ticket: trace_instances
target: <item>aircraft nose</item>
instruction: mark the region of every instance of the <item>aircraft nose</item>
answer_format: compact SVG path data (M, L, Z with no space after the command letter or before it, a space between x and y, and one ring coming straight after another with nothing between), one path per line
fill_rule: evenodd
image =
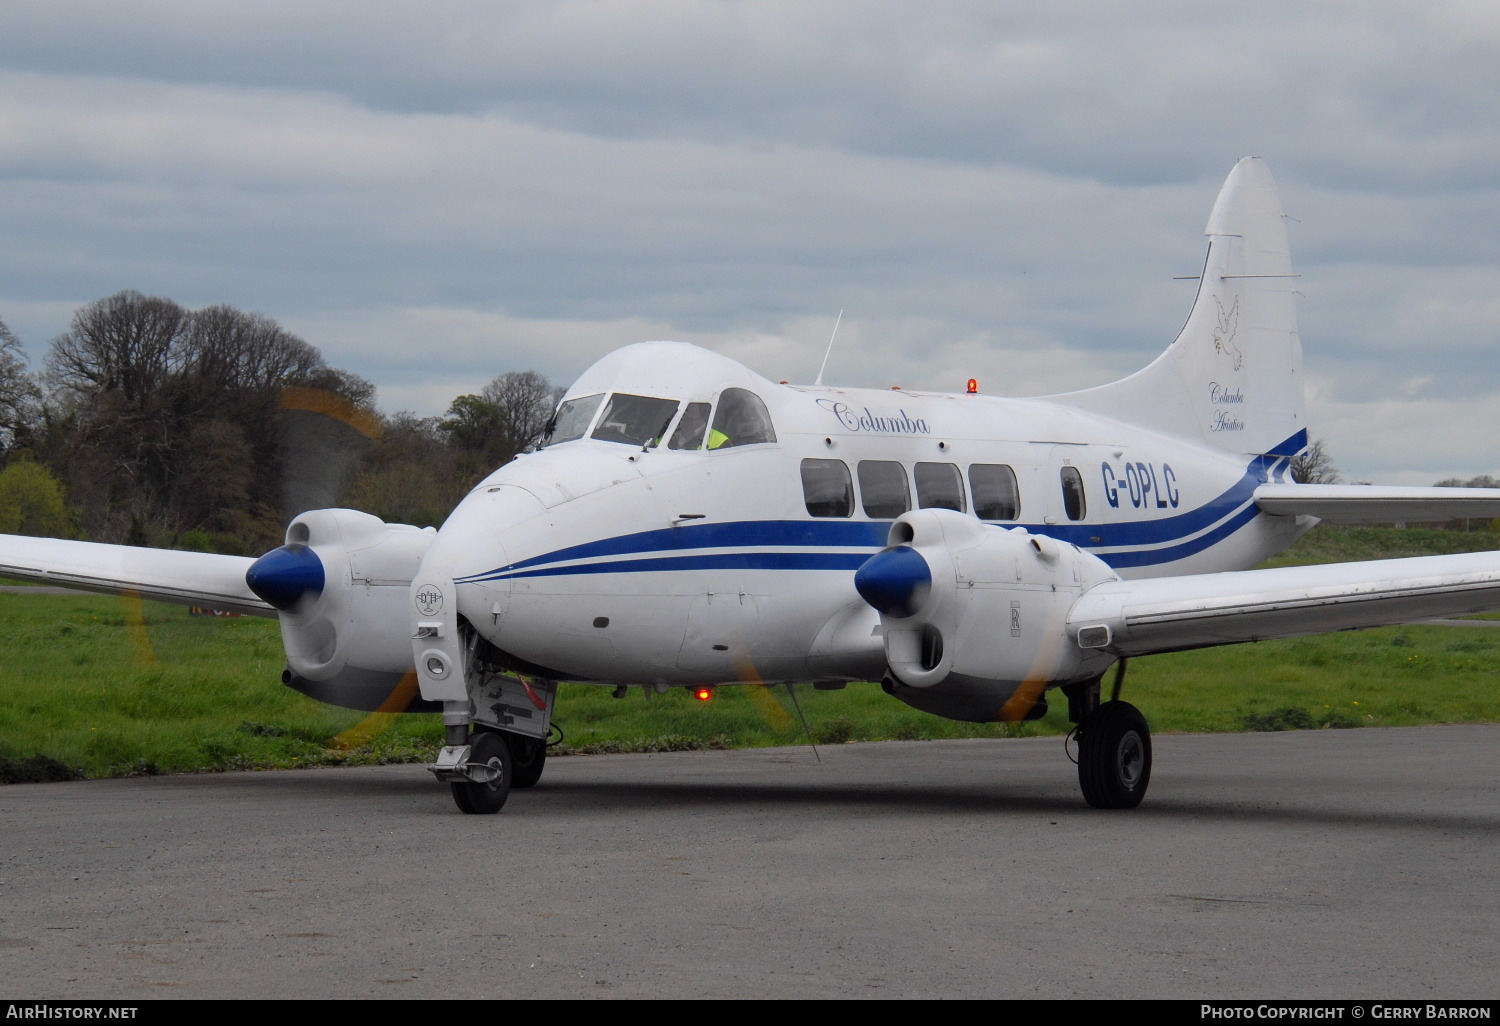
M916 612L931 591L932 575L926 560L916 551L908 546L896 546L877 553L859 567L855 574L855 587L862 598L879 612L897 618L905 618Z
M321 594L325 585L325 573L323 563L312 549L305 545L288 544L265 554L255 561L246 572L246 583L252 592L278 610L289 611L305 593Z

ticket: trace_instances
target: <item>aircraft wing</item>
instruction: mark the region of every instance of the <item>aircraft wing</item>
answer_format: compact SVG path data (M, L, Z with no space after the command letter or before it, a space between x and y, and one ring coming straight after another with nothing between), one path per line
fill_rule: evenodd
M159 601L201 606L262 616L275 616L277 611L250 592L244 577L254 559L245 557L0 534L0 576L87 591L115 594L128 592Z
M1326 521L1341 523L1397 523L1500 517L1500 489L1455 487L1409 487L1352 485L1263 484L1256 488L1254 495L1257 506L1265 513L1288 515L1310 515Z
M1387 625L1439 617L1500 610L1500 551L1293 567L1103 583L1084 593L1068 612L1068 633L1083 648L1100 648L1128 656Z

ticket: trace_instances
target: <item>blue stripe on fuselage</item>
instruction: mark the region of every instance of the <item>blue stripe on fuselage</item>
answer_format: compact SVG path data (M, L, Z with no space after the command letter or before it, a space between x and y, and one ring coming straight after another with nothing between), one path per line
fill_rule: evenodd
M855 571L870 557L871 551L841 553L726 552L690 555L618 560L604 563L543 567L506 574L504 579L613 573L676 571L716 569L824 570ZM465 582L492 578L467 578Z
M891 523L830 520L769 520L705 524L691 524L618 536L567 547L456 580L456 584L512 578L627 572L738 568L781 569L845 569L858 566L872 552L885 546ZM1216 497L1188 512L1153 520L1089 524L997 524L1045 534L1093 552L1113 568L1136 567L1171 562L1203 551L1253 520L1258 511L1252 500L1256 486L1268 480L1289 449L1299 452L1307 437L1304 429L1274 448L1271 454L1252 457L1240 479ZM571 562L605 557L704 549L724 549L736 551L679 556L660 556L579 564ZM747 552L743 550L770 547L853 548L864 550L859 554ZM1136 546L1152 546L1134 551L1101 551Z

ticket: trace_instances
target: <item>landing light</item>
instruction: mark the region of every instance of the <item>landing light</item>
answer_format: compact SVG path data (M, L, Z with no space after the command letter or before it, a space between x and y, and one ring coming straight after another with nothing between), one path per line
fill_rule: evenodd
M693 689L693 695L697 700L704 701L710 701L714 696L714 692L711 687L703 686Z

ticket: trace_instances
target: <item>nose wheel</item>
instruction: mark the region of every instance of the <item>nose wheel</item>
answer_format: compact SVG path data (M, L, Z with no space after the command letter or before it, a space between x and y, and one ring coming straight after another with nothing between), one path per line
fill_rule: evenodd
M510 747L504 736L497 732L485 730L471 733L468 758L461 770L465 779L453 780L450 785L455 802L461 811L468 814L495 814L504 806L513 783L513 765Z
M1149 783L1152 760L1150 733L1144 716L1131 704L1117 700L1101 703L1080 725L1077 732L1079 782L1086 801L1095 808L1116 809L1135 808L1142 801Z

